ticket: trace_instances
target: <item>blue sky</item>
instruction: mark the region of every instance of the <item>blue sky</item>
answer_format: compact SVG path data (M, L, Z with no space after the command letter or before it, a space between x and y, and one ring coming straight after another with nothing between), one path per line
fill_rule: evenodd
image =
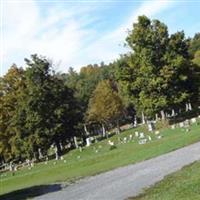
M99 63L103 61L107 63L112 61L118 58L120 54L127 52L129 50L123 46L128 29L131 29L132 23L137 21L137 16L143 14L153 19L158 19L167 24L170 34L184 29L187 37L192 37L196 32L200 32L200 0L181 1L181 0L173 1L161 0L142 1L126 0L103 0L99 1L89 0L80 1L54 0L1 0L1 40L0 44L1 66L1 75L5 74L8 69L13 63L25 67L24 58L29 58L30 54L37 53L45 56L53 61L56 71L67 72L68 68L72 67L78 71L80 67L89 64Z

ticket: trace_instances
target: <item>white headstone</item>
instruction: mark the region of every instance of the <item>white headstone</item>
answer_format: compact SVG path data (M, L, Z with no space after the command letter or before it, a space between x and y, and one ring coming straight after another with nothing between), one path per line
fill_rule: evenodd
M142 139L137 142L140 144L146 144L147 140L146 139Z
M160 135L156 137L158 138L156 139L161 139L163 137Z
M139 135L140 134L136 131L135 133L135 137L138 137Z
M131 140L132 140L133 137L131 133L129 136L130 141Z
M171 129L175 129L175 125L173 125L172 124Z
M139 138L144 138L144 134L145 133L141 132Z
M87 147L91 145L91 143L90 138L86 138L86 145Z
M183 128L184 127L184 123L182 122L180 122L179 125L180 128Z
M192 118L191 121L191 123L196 123L197 122L196 118Z
M155 135L159 135L160 133L161 132L157 130L156 132L155 130Z
M151 123L149 123L148 126L148 131L153 131L153 128Z

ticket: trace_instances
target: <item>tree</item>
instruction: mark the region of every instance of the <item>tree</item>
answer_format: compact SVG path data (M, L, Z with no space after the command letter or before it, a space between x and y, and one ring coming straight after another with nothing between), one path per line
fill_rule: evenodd
M16 142L17 134L15 130L14 121L14 117L16 113L17 108L19 105L20 94L24 87L24 70L21 68L19 68L14 64L8 71L6 75L0 79L0 133L0 153L3 157L5 161L9 161L17 156L19 152L17 150L20 145L21 141Z
M170 111L168 110L181 105L191 100L195 91L195 81L193 77L193 66L189 58L188 50L189 44L188 40L185 37L183 32L178 32L169 36L166 25L157 20L152 20L152 21L145 16L140 16L137 23L133 24L133 30L129 32L128 36L126 39L128 45L132 48L133 52L124 58L125 60L118 65L118 73L119 81L126 86L125 87L136 108L137 112L144 112L147 117L152 118L156 113L160 112L163 119L166 117L164 111Z
M199 49L200 51L200 33L196 33L192 39L191 38L190 43L189 52L192 58L193 58L195 54Z
M199 50L195 52L193 62L194 63L199 66L200 66L200 50Z
M40 148L42 152L46 153L51 144L55 144L57 147L60 154L60 147L59 143L63 142L67 139L72 137L75 132L75 127L77 123L76 101L73 95L73 91L64 85L64 81L55 74L51 68L51 64L46 58L40 57L36 55L32 55L31 60L25 59L28 67L26 70L25 75L26 86L22 93L22 97L19 103L15 118L15 123L16 131L24 143L23 147L25 148L27 153L29 157L34 157L38 158L38 151Z
M112 82L108 80L104 80L99 83L94 91L89 103L89 107L87 113L88 114L87 119L89 121L97 122L101 124L104 130L104 126L109 124L110 123L117 123L118 125L118 121L123 111L123 107L122 102L119 96L113 86Z

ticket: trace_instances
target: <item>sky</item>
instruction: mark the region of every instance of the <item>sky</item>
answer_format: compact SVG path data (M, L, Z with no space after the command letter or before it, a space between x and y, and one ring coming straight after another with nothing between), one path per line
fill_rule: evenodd
M200 0L148 0L144 1L136 0L46 0L0 0L0 10L1 20L0 55L1 75L4 75L13 63L20 67L25 67L24 58L30 58L30 54L36 54L44 56L52 61L54 65L54 69L58 72L67 72L69 67L73 67L77 72L82 66L103 62L108 63L119 58L120 55L129 51L128 47L124 47L125 40L128 30L132 30L132 24L136 22L139 15L145 15L152 19L158 19L163 22L168 26L169 32L171 34L177 31L184 30L186 37L193 37L195 33L200 32Z

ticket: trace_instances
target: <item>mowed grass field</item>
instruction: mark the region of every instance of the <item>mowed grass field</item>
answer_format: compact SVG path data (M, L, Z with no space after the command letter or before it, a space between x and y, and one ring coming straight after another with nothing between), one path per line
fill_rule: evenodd
M148 189L142 194L137 197L133 198L130 198L130 200L199 200L200 198L200 162L197 162L185 167L179 171L167 176L160 182L156 184L152 187Z
M27 167L16 172L14 176L9 172L1 174L0 181L0 200L2 194L4 194L25 188L30 188L39 185L47 185L53 183L58 183L62 182L66 184L72 181L79 179L83 177L90 176L113 169L119 167L149 159L185 146L196 142L200 140L200 125L194 124L191 128L190 132L186 132L184 129L178 128L173 130L169 128L160 130L161 139L156 139L155 134L153 133L149 134L143 126L136 129L131 129L123 132L119 135L116 135L110 138L97 143L89 147L84 147L82 153L78 149L71 151L64 156L64 160L60 160L55 164L55 160L51 160L46 165L45 162L36 164L30 171ZM147 135L151 135L152 140L142 145L138 144L138 138L133 137L133 140L125 144L118 144L118 138L129 137L130 133L134 135L135 131L143 131ZM108 140L115 141L117 148L112 150L108 144Z

